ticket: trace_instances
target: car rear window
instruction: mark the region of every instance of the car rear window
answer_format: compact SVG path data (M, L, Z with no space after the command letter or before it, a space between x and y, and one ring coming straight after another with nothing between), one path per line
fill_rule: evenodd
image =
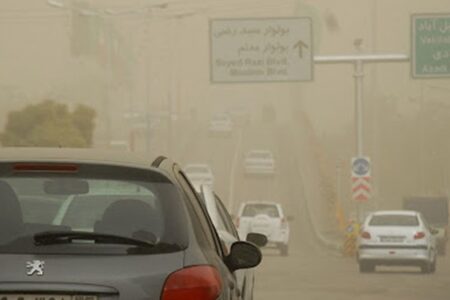
M153 253L158 253L158 245L164 245L160 251L179 251L187 246L187 234L185 228L185 211L178 188L163 175L156 171L135 168L99 165L78 165L78 172L15 172L12 167L0 164L0 205L10 209L10 214L0 213L0 225L11 230L0 230L0 253L46 253L46 249L57 254L77 253L77 248L70 244L48 247L32 247L33 235L48 231L79 231L115 235L144 240L156 245ZM123 252L127 245L97 245L93 243L83 243L96 253Z
M417 217L418 216L408 215L376 215L371 218L371 219L369 223L370 226L417 226L419 225L419 221Z
M245 206L243 211L242 216L247 217L253 217L257 215L266 215L270 217L274 217L275 218L280 216L279 213L278 209L276 205L268 204L250 204L252 205L247 205Z

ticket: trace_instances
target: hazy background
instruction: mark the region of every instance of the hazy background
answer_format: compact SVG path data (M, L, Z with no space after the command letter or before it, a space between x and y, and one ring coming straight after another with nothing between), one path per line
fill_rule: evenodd
M79 104L90 105L97 113L93 147L98 148L125 148L148 155L167 154L181 163L204 162L211 165L216 176L217 190L233 214L240 202L259 199L280 201L298 218L293 225L293 255L285 260L270 255L258 278L258 299L276 298L295 299L305 291L319 299L329 296L333 299L413 299L424 299L438 291L448 291L448 259L443 259L442 273L425 280L398 274L367 278L358 275L354 258L343 260L316 245L314 235L327 235L334 239L342 234L337 221L351 217L356 207L350 193L350 162L355 153L353 65L316 65L312 82L289 83L210 84L209 21L215 18L242 18L307 16L313 19L314 55L389 53L409 55L411 42L410 19L413 13L450 13L449 0L171 0L166 1L122 0L0 0L0 129L5 126L9 112L49 99L75 106ZM364 88L364 154L372 158L372 198L366 205L368 209L400 208L401 199L408 195L448 195L450 175L450 79L411 80L410 62L366 64ZM274 152L279 172L273 181L261 181L245 178L241 174L242 156L247 150L267 148ZM214 113L237 109L250 115L252 123L236 130L230 139L212 139L207 136L208 123ZM263 111L275 111L273 120L265 120ZM292 277L292 271L302 279L300 286Z
M297 111L304 111L313 125L316 134L325 147L330 165L342 164L343 175L348 177L349 161L354 152L353 126L354 98L353 67L349 65L316 65L314 81L301 83L236 84L222 85L209 83L209 55L208 20L213 18L309 16L313 18L315 55L366 53L389 53L410 54L410 14L448 11L449 2L445 0L384 0L248 1L169 1L166 7L154 6L160 2L144 1L60 1L63 7L39 0L16 1L2 0L0 4L0 74L1 126L5 123L9 111L46 98L72 103L84 103L93 106L98 113L94 145L102 147L115 140L129 141L135 119L124 115L147 111L154 115L165 115L171 110L173 121L196 117L198 122L209 120L211 113L235 106L244 106L257 119L262 107L269 105L276 109L278 121L291 120ZM374 162L375 194L381 197L395 197L408 192L447 193L449 159L445 130L448 126L449 107L446 101L450 96L449 80L411 80L409 63L391 63L365 66L365 150ZM136 150L145 150L144 144L149 135L138 130ZM167 152L168 143L162 139L151 143L156 151ZM354 39L362 39L362 46L355 50ZM85 10L84 14L74 14L75 8ZM417 127L412 131L411 122Z

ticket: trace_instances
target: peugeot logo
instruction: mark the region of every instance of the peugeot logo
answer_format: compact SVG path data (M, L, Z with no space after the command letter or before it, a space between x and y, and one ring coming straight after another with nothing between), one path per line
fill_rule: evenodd
M34 260L32 261L28 261L26 265L27 269L27 274L28 276L32 276L35 275L40 276L44 275L44 266L45 262L43 261L38 260Z

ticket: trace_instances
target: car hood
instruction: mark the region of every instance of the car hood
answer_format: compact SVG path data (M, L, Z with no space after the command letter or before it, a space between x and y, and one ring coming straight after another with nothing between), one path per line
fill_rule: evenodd
M115 299L119 293L121 298L137 300L142 299L159 299L165 280L169 274L183 267L184 252L178 252L167 254L139 255L51 255L10 255L0 254L0 265L2 270L0 274L0 294L10 291L19 292L29 292L45 294L53 293L58 294L91 294L105 296L101 299ZM38 260L44 262L43 275L34 274L31 276L27 276L27 263Z

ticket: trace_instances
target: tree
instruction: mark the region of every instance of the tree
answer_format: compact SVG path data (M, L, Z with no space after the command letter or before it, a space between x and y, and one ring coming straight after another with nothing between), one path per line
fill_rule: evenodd
M82 105L77 106L73 112L70 112L67 105L58 103L51 100L45 100L37 105L30 105L19 111L14 111L9 114L6 126L4 131L0 136L0 140L3 146L27 146L50 147L88 147L92 145L92 138L95 127L94 121L96 114L92 108Z

